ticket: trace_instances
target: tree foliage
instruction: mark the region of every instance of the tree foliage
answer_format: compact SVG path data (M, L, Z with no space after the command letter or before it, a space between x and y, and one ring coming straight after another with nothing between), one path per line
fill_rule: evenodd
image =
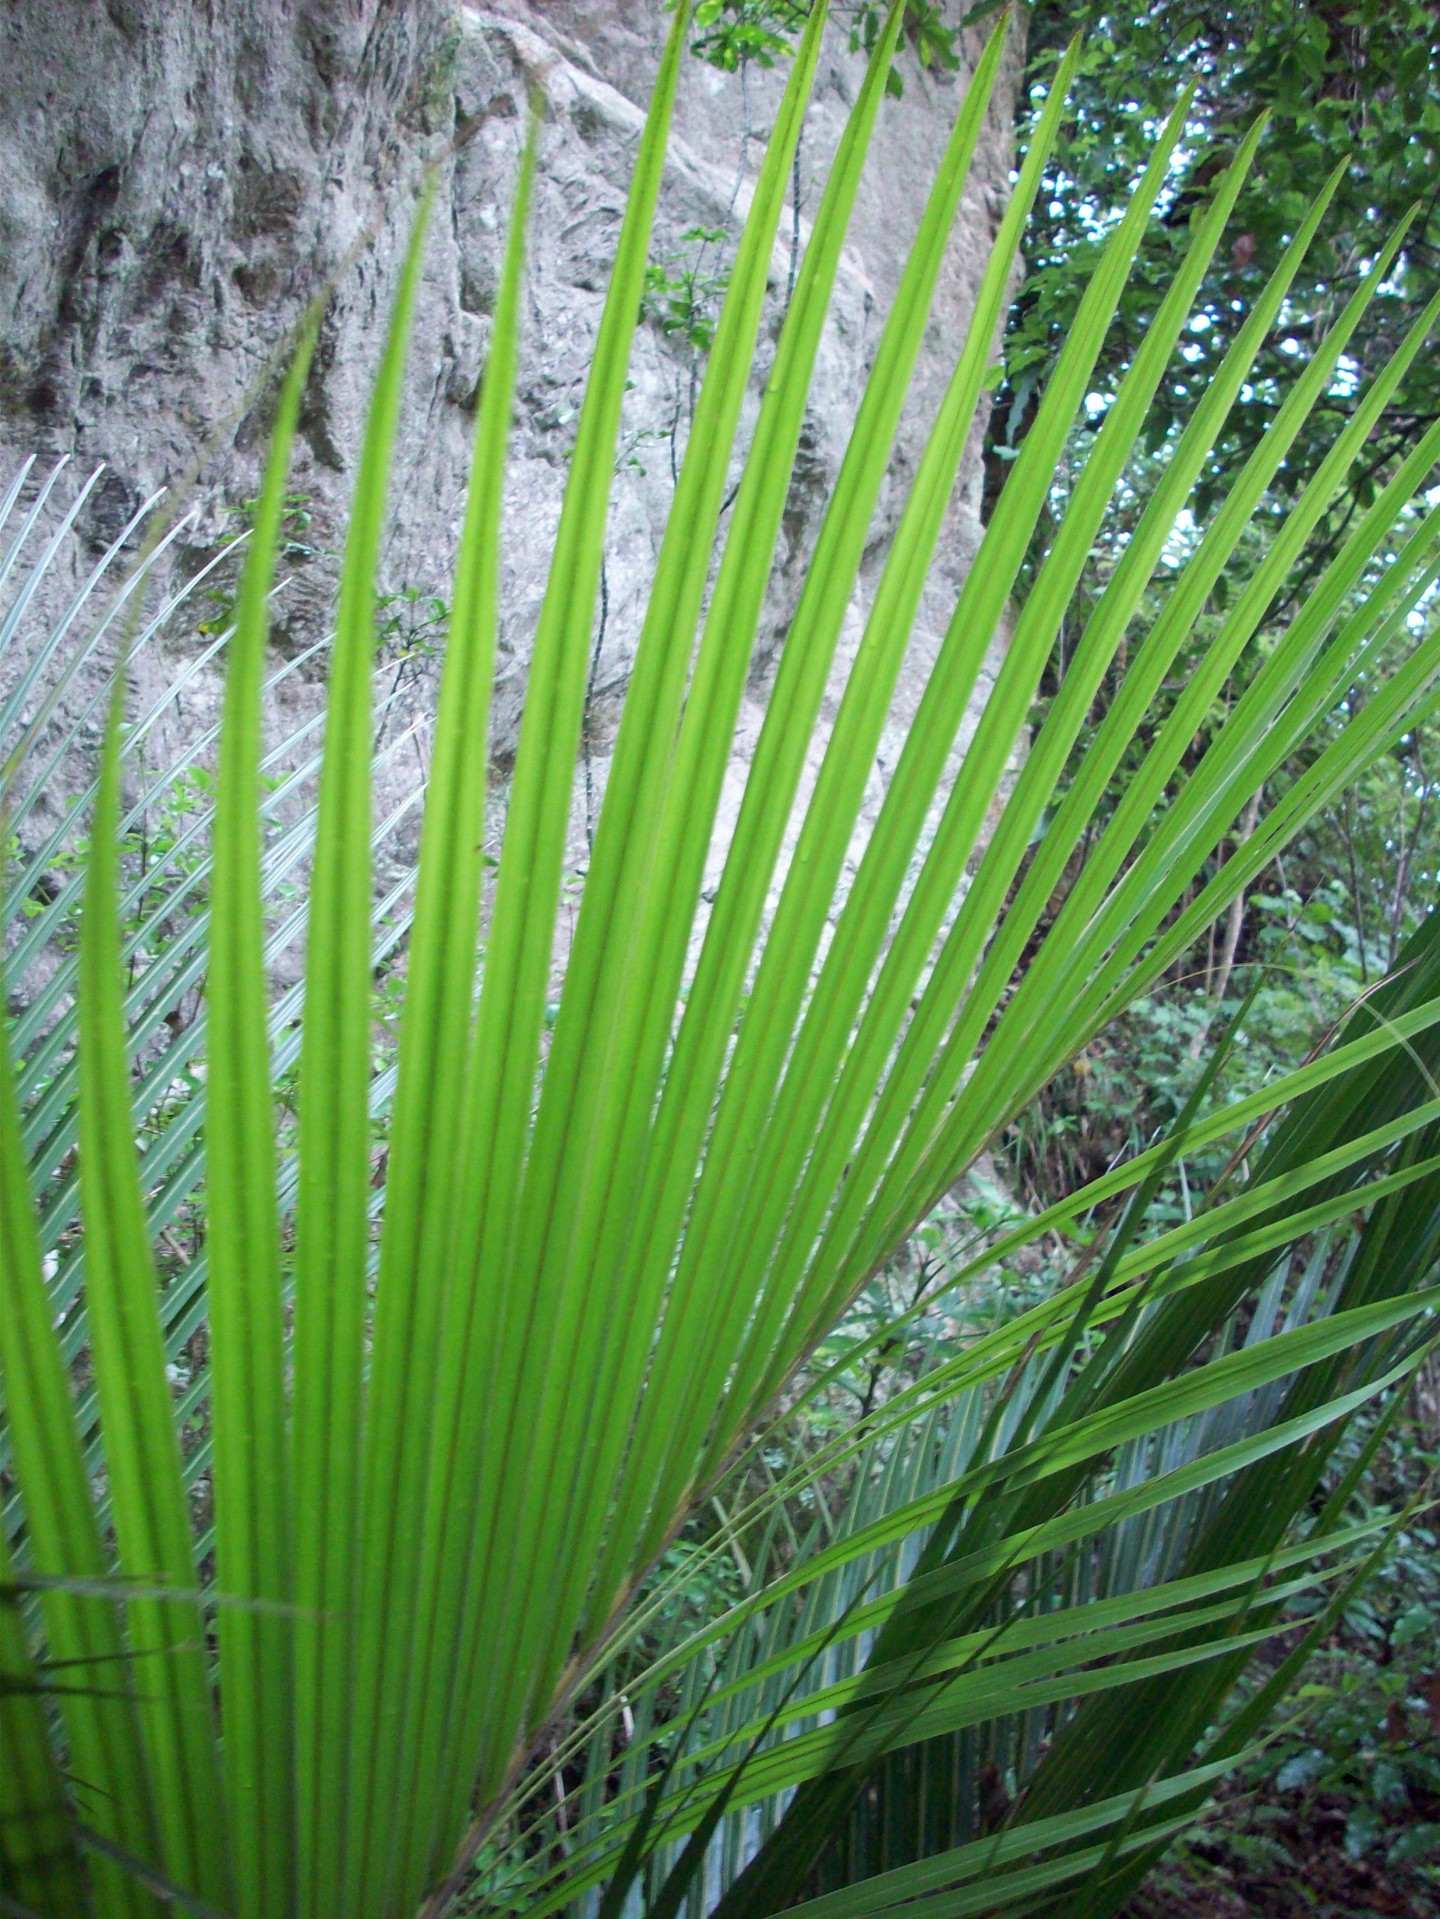
M1261 112L1271 116L1262 158L1240 197L1230 236L1206 275L1181 359L1154 401L1144 434L1145 450L1157 454L1192 414L1230 346L1253 297L1326 177L1343 165L1325 232L1292 287L1283 326L1267 346L1195 493L1194 512L1203 520L1274 414L1287 374L1328 324L1373 261L1382 236L1411 221L1400 256L1351 342L1336 380L1276 483L1281 499L1301 484L1315 452L1429 296L1440 267L1440 14L1423 0L1165 0L1117 10L1101 0L1033 0L1027 9L1030 86L1038 85L1076 31L1084 32L1073 119L1059 139L1029 236L1026 275L1010 328L991 444L1003 459L1023 438L1044 373L1065 337L1106 233L1137 174L1155 126L1183 84L1195 86L1187 127L1156 229L1124 299L1095 383L1101 393L1135 350L1199 215L1243 134ZM1333 539L1440 411L1440 369L1432 362L1419 375L1338 499L1324 538ZM1022 102L1022 126L1034 112Z

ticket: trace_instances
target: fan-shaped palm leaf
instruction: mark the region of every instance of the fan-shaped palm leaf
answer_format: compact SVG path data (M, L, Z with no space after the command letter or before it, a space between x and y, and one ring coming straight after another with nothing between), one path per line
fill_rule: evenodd
M1438 570L1431 520L1391 542L1440 449L1432 430L1267 651L1212 749L1176 779L1197 718L1248 649L1309 536L1418 355L1434 306L1361 396L1166 720L1062 911L1036 938L1042 906L1404 236L1393 235L1171 587L1078 780L1022 878L1025 850L1323 210L1323 191L1182 441L1038 733L1028 769L982 845L1060 620L1264 130L1255 128L1217 185L1094 442L955 780L947 766L1181 133L1180 105L1118 223L963 590L877 821L859 831L865 784L986 372L1029 200L1064 103L1062 67L911 488L811 795L799 804L806 757L1000 48L992 41L940 164L793 621L712 910L700 896L836 268L904 6L894 4L870 62L787 311L740 480L721 530L772 253L826 9L813 7L772 131L680 469L551 1038L556 918L619 421L688 10L676 11L629 196L537 630L493 900L477 852L512 372L519 351L524 185L496 313L427 805L382 1199L374 1185L369 1109L373 583L424 218L416 223L359 467L332 661L308 907L304 1017L270 1008L271 1076L300 1052L293 1275L277 1250L292 1174L270 1145L261 1010L266 868L254 829L260 654L295 387L268 470L233 641L209 920L165 967L166 990L209 978L207 1040L226 1111L193 1099L136 1162L134 1131L183 1054L131 1075L158 1000L125 1004L119 919L123 676L112 704L85 875L78 985L78 1248L52 1302L37 1262L74 1219L58 998L18 1046L7 1123L35 1167L41 1218L6 1286L6 1391L27 1552L92 1571L102 1525L130 1587L122 1639L137 1682L127 1775L106 1743L121 1708L67 1702L68 1740L109 1751L115 1819L155 1824L124 1851L236 1918L408 1915L429 1889L437 1906L535 1740L603 1656L613 1621L726 1459L864 1280L978 1150L1256 869L1435 700L1438 653L1406 622ZM1128 1336L1105 1341L1083 1404L1042 1391L1005 1449L819 1554L806 1578L929 1526L917 1577L870 1623L881 1667L978 1630L1017 1556L1066 1551L1108 1522L1209 1485L1331 1426L1403 1374L1427 1296L1360 1288L1351 1302L1190 1372L1175 1328L1223 1325L1241 1269L1169 1256L1095 1300ZM766 1793L809 1778L761 1861L725 1897L787 1895L848 1800L856 1767L953 1730L965 1687L944 1677L918 1707L893 1688L846 1702L834 1725L758 1750L747 1773ZM1074 1502L1094 1460L1295 1373L1313 1385L1258 1432L1111 1497L1102 1518ZM166 1336L208 1314L215 1532L195 1537L165 1369ZM1390 646L1405 657L1242 851L1218 861L1230 825L1261 782ZM197 1188L203 1123L208 1239L181 1295L158 1301L150 1237ZM91 1510L88 1407L49 1444L82 1325L94 1359L104 1500ZM208 1588L225 1614L213 1666L203 1610ZM282 1291L293 1277L294 1350L285 1376ZM102 1912L123 1909L113 1878L96 1874ZM713 1825L735 1788L700 1789Z

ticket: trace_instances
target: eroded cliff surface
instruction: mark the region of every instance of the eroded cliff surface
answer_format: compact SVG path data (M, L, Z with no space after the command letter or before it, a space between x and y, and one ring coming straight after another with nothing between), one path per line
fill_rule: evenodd
M518 405L507 509L495 744L501 770L513 739L577 413L636 143L668 15L654 0L503 0L487 9L426 0L262 0L240 9L152 0L25 0L2 23L7 79L0 108L0 483L32 452L41 470L68 454L77 477L106 466L0 672L11 684L26 649L140 502L161 486L195 511L174 563L194 569L236 532L257 486L279 355L305 302L329 276L336 279L305 403L293 480L299 519L274 629L278 652L294 654L325 631L369 388L424 167L438 159L441 179L414 335L385 558L382 639L401 697L390 725L414 731L380 771L384 805L421 777L443 625L428 602L447 599L500 258L529 97L545 102ZM823 343L726 803L738 798L767 680L930 178L968 75L924 74L907 54L904 98L886 101ZM607 543L604 602L586 731L591 777L577 791L577 847L597 796L704 356L689 330L653 313L638 332ZM692 273L701 305L717 296L784 79L780 71L725 75L687 58L652 258L673 279ZM967 190L841 654L851 650L920 446L964 337L988 246L1007 199L1017 52L1011 51ZM772 296L752 389L752 420L794 266L863 67L842 26L830 30L772 271ZM968 453L872 785L877 801L978 536L978 443ZM143 657L136 697L144 702L193 655L216 608L201 600ZM156 750L175 751L218 712L218 672L207 668L168 717ZM323 698L323 664L312 663L285 682L276 724L295 724ZM62 779L37 821L66 804Z

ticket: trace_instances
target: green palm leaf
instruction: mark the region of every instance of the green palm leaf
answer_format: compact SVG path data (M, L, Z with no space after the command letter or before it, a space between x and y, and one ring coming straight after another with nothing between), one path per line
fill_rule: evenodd
M258 818L262 683L271 575L294 433L314 336L303 340L283 392L239 601L227 680L213 853L214 890L209 955L208 1237L217 1584L226 1597L285 1606L292 1597L291 1495L287 1448L274 1121L269 1054L262 1042L267 1016ZM289 1741L276 1741L264 1718L264 1702L290 1692L293 1682L291 1621L271 1610L227 1606L218 1620L220 1660L228 1679L223 1698L223 1754L235 1859L237 1915L256 1918L292 1907L295 1874L294 1755Z
M1002 46L983 54L943 153L790 628L713 906L700 896L844 240L902 28L893 0L816 216L749 445L737 448L772 256L826 10L809 16L755 185L654 578L569 960L556 962L562 873L624 387L689 23L676 8L615 258L541 609L494 897L482 900L490 692L534 139L522 167L479 418L418 871L375 900L373 850L420 796L372 821L374 581L426 215L412 237L357 475L321 753L302 734L276 760L298 812L260 837L262 655L303 351L282 402L231 642L218 808L192 825L163 872L190 923L126 989L159 912L119 887L125 672L116 674L84 874L10 940L21 986L81 897L79 959L26 993L6 1091L6 1443L20 1484L6 1521L21 1576L42 1584L42 1664L92 1659L144 1682L62 1705L65 1742L107 1805L91 1847L97 1909L139 1911L159 1886L239 1915L435 1912L472 1859L558 1770L536 1740L591 1756L564 1871L530 1873L537 1911L642 1871L657 1916L699 1896L703 1866L729 1919L891 1862L855 1807L866 1781L898 1805L984 1734L1029 1752L1023 1812L984 1847L919 1821L942 1858L874 1888L878 1903L1039 1903L1081 1871L1111 1905L1231 1750L1200 1739L1226 1686L1298 1594L1334 1563L1357 1577L1373 1542L1332 1516L1303 1538L1286 1532L1322 1475L1336 1432L1385 1401L1432 1338L1439 1006L1433 925L1341 1045L1254 1101L1185 1116L1185 1145L1289 1111L1251 1177L1164 1233L1138 1233L1165 1143L1027 1227L1025 1234L1132 1190L1124 1228L1090 1276L897 1392L860 1432L744 1494L782 1387L953 1178L1105 1022L1131 1003L1288 840L1439 699L1440 650L1427 626L1440 523L1420 506L1439 429L1396 470L1297 611L1275 631L1272 612L1307 543L1424 348L1439 301L1358 398L1091 845L1085 829L1399 250L1397 233L1302 368L1271 429L1189 553L1079 767L1085 719L1319 227L1334 182L1320 192L1162 475L1014 783L1009 774L1063 615L1265 129L1256 127L1217 186L1061 511L1056 462L1068 443L1186 120L1181 101L1113 233L960 597L874 827L863 796L982 388L1023 225L1063 112L1071 50L1026 156L968 336L905 501L816 779L800 799L827 683ZM650 1571L698 1503L718 1490L726 1529L713 1555L763 1535L748 1594L722 1619L672 1643L643 1679L644 1723L621 1752L602 1685L595 1724L565 1719L659 1617L675 1586ZM22 673L43 728L9 714L7 796L67 701L104 562ZM1403 656L1230 859L1218 854L1249 798L1311 743L1357 676ZM370 1012L377 918L409 945L399 1059L376 1072ZM0 566L11 645L70 521L20 570L58 476L44 480ZM206 1245L161 1299L152 1240L189 1205ZM56 1816L58 1776L31 1705L16 1705L36 1805ZM1253 652L1264 651L1198 765L1178 776L1197 723ZM136 1126L206 1048L208 1079L159 1124L137 1167ZM1300 1234L1327 1234L1340 1276L1273 1276ZM275 1138L273 1084L299 1061L298 1153ZM158 1029L178 994L207 983L208 1013L162 1051ZM176 1402L166 1358L204 1324L210 1359ZM793 1518L827 1470L857 1489L838 1515L823 1503L812 1535ZM304 933L305 983L270 1000L265 969ZM1057 531L1023 604L1010 606L1042 512ZM267 923L284 876L313 854L308 898ZM983 661L1004 664L952 773ZM40 876L33 862L6 888L8 928ZM67 1370L88 1343L95 1387L74 1401ZM1186 1709L1162 1736L1153 1709L1162 1681ZM210 1430L182 1459L176 1421L203 1413ZM143 568L106 618L138 622ZM208 1475L216 1523L192 1525L191 1492ZM1059 876L1073 866L1066 904L1036 933Z
M116 887L122 680L118 684L104 747L82 926L79 1036L81 1195L88 1255L87 1292L91 1341L120 1566L125 1578L193 1593L199 1581L163 1353L155 1276L133 1136L121 999ZM200 1611L196 1603L136 1596L126 1607L131 1647L146 1676L140 1704L165 1872L216 1905L230 1898L230 1865Z
M1279 1606L1317 1580L1316 1555L1345 1554L1327 1578L1369 1565L1374 1530L1320 1531L1284 1544L1284 1531L1306 1507L1340 1421L1410 1378L1419 1347L1349 1340L1344 1321L1364 1294L1345 1286L1328 1300L1308 1281L1271 1333L1288 1251L1311 1221L1290 1211L1283 1165L1342 1193L1315 1225L1372 1209L1355 1267L1377 1271L1380 1247L1406 1247L1373 1323L1413 1313L1394 1297L1409 1275L1423 1317L1434 1301L1436 1234L1433 1101L1426 1099L1435 1042L1413 1057L1391 1032L1387 1066L1361 1055L1334 1084L1332 1149L1322 1153L1304 1093L1245 1193L1114 1262L1115 1296L1091 1323L1102 1324L1142 1290L1146 1300L1130 1365L1109 1385L1103 1344L1060 1400L1045 1395L1046 1329L1078 1310L1078 1296L1062 1294L976 1350L967 1377L938 1368L855 1453L851 1506L804 1541L745 1549L749 1597L639 1676L615 1681L638 1724L661 1689L695 1705L627 1741L622 1762L613 1757L614 1691L586 1735L556 1755L602 1776L619 1765L619 1791L567 1834L565 1893L604 1877L646 1789L645 1751L680 1730L685 1756L655 1818L654 1873L724 1793L730 1809L710 1851L723 1883L737 1873L757 1818L789 1784L865 1760L870 1787L848 1868L874 1853L879 1788L886 1847L941 1848L977 1815L977 1740L1030 1738L1089 1697L1067 1740L1075 1777L1024 1806L1028 1822L1125 1788L1145 1795L1187 1756L1253 1646L1284 1622ZM1381 1029L1436 985L1434 924L1406 957L1406 972L1359 1017ZM824 1486L846 1463L838 1448L809 1459L756 1507L731 1506L735 1537L749 1537L781 1499ZM1187 1356L1240 1299L1260 1298L1243 1345L1191 1373ZM948 1637L1000 1573L1031 1582L1030 1602ZM1045 1493L1045 1483L1083 1457L1096 1486L1068 1511ZM996 1490L1024 1480L1034 1489L990 1539L976 1517ZM939 1564L915 1559L926 1528L964 1511L963 1533ZM878 1710L860 1723L858 1759L823 1722L866 1699ZM1356 1120L1382 1083L1404 1125L1358 1130ZM918 1622L891 1652L856 1661L876 1632L894 1638L908 1611ZM1261 1249L1236 1227L1268 1212L1278 1229ZM1135 1286L1176 1251L1182 1284ZM1182 1683L1196 1699L1188 1740L1172 1710ZM1246 1522L1236 1509L1249 1472L1262 1505ZM942 1801L914 1800L925 1766L932 1766ZM1005 1417L986 1426L987 1395L1003 1380ZM1070 1408L1096 1396L1088 1374L1102 1387L1100 1409L1077 1418ZM1171 1374L1162 1386L1136 1385L1158 1363ZM1026 1440L1023 1425L1038 1414L1047 1436ZM1161 1547L1174 1574L1146 1573ZM1076 1559L1073 1546L1090 1539L1099 1558ZM526 1790L543 1796L548 1768ZM776 1894L750 1894L749 1911Z

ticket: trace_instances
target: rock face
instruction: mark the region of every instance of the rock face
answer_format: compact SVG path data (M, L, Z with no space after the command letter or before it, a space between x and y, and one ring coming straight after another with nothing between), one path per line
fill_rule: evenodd
M500 0L488 9L439 0L257 0L243 8L140 0L24 0L0 22L7 76L0 111L0 486L28 454L73 456L77 473L107 465L50 580L26 616L32 640L143 498L164 485L197 510L176 557L193 569L235 531L258 482L279 354L304 303L328 275L336 280L305 402L293 480L306 525L277 615L276 647L294 654L325 630L371 377L425 163L440 157L440 188L415 327L385 561L387 647L421 748L434 690L435 599L445 602L463 507L471 434L528 95L538 88L545 106L506 537L496 736L500 766L513 739L571 438L648 91L668 17L656 0ZM907 54L904 98L886 102L819 363L753 680L757 702L839 461L868 362L966 77L922 74ZM598 791L702 357L685 328L652 315L638 333L607 547L605 611L587 738ZM675 280L693 271L702 307L724 271L784 79L778 71L727 75L687 58L653 256ZM928 423L965 334L976 287L1007 196L1017 50L1012 51L981 141L851 622L852 643ZM831 28L797 170L798 202L782 228L761 366L774 340L789 275L863 67L842 28ZM979 447L970 449L875 782L877 795L978 534ZM204 604L177 619L143 671L158 684L195 650ZM178 737L214 718L219 683L207 668L168 727ZM283 695L292 722L319 704L323 668L294 674ZM417 778L415 755L387 762L382 801ZM743 721L733 784L738 791L759 705ZM25 632L0 671L13 684Z

